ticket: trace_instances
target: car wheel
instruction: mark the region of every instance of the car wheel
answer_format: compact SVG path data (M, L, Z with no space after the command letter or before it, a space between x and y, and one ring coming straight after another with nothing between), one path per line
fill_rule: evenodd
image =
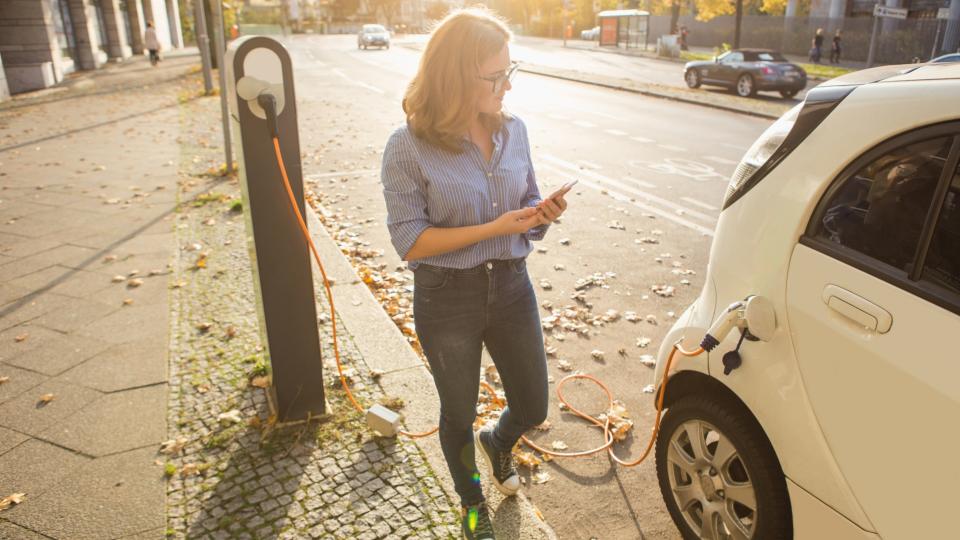
M742 97L752 97L756 94L756 90L753 77L748 74L743 74L738 79L735 89L737 94Z
M690 68L692 69L688 69L684 76L685 81L688 87L695 89L701 87L701 81L699 73L695 68Z
M790 99L795 97L798 93L798 90L783 90L785 91L780 91L781 96L786 99Z
M684 539L770 538L789 539L793 537L790 505L783 472L772 448L762 429L742 405L729 399L719 399L706 395L693 395L681 399L672 405L664 416L656 446L656 468L661 492L670 514Z

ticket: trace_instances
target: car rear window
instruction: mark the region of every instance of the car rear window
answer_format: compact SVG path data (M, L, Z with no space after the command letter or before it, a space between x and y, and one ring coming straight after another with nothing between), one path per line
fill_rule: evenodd
M382 33L386 32L385 28L380 25L367 25L362 28L365 33Z

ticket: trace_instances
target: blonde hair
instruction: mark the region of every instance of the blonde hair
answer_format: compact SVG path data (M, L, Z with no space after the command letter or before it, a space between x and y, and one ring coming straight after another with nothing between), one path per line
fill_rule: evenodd
M406 114L408 125L414 135L444 149L458 153L462 151L461 141L471 122L479 112L476 106L478 68L480 64L500 52L513 36L502 19L486 8L475 7L452 11L434 28L421 59L417 73L407 88L403 101L403 109ZM493 115L481 114L481 122L495 130L503 124L504 112Z

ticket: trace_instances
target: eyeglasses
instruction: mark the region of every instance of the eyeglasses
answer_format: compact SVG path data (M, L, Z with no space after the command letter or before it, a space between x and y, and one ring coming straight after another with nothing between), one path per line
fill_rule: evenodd
M515 61L510 63L510 65L505 71L497 75L491 76L480 76L481 79L493 83L493 93L498 94L506 82L512 81L519 67L519 63Z

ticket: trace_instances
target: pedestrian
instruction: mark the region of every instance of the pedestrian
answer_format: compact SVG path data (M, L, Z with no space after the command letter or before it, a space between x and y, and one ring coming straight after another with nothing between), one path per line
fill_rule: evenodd
M517 70L508 45L512 35L505 22L482 7L451 11L432 32L415 75L402 101L407 123L392 133L384 149L381 174L391 243L414 272L414 315L416 332L431 369L440 402L439 436L441 447L461 503L463 535L469 539L494 539L474 454L481 453L495 487L506 495L515 495L520 485L511 450L525 431L542 423L546 417L549 403L545 352L537 299L525 266L534 241L542 240L550 223L558 219L568 205L559 191L544 202L537 187L526 126L520 118L503 110L503 99ZM499 373L508 403L493 427L485 426L474 432L482 350L485 345Z
M160 60L160 56L159 54L161 47L152 21L148 21L144 36L144 40L145 46L149 52L149 55L151 64L155 66Z
M689 50L687 41L689 32L686 26L682 25L680 29L679 37L680 47L682 51L687 51Z
M818 28L812 41L812 46L810 50L810 60L815 63L819 63L822 57L822 49L824 38L822 28Z
M841 53L841 40L842 42L841 30L837 29L832 39L831 52L830 60L831 64L839 64Z

